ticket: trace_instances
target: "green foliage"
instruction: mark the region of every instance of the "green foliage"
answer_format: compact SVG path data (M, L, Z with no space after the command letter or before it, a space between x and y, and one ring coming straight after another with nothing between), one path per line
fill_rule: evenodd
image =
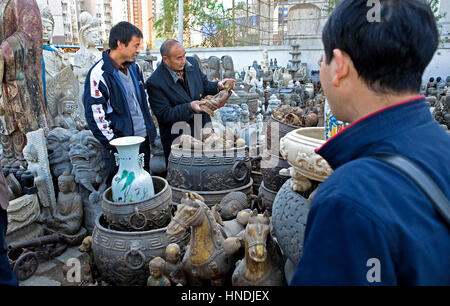
M232 9L225 9L223 5L217 0L184 0L184 33L197 32L204 33L204 38L201 46L209 47L232 46ZM155 22L154 27L156 31L156 37L163 39L176 38L178 26L178 0L163 0L163 9L161 17ZM185 47L190 47L188 38L186 37Z

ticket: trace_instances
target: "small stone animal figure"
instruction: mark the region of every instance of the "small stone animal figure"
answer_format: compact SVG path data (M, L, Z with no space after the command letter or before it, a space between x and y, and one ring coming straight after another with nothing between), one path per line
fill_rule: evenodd
M255 208L249 217L246 229L236 237L227 238L224 244L224 249L227 254L235 254L241 247L245 247L245 258L238 262L232 276L232 286L281 286L286 284L283 271L283 264L281 252L278 246L270 234L270 220L267 211L261 216Z
M101 276L95 264L94 257L92 249L92 236L88 236L83 239L82 243L79 248L78 248L80 252L87 253L89 256L89 264L90 272L92 276L93 282L97 282L100 281Z
M175 243L170 243L166 248L165 254L166 256L165 270L165 274L169 279L172 285L179 285L186 286L187 282L186 278L181 261L180 262L181 255L181 251L179 245Z
M224 106L227 101L231 95L234 88L234 82L231 80L227 80L224 85L225 89L220 91L219 93L213 96L209 95L204 98L206 99L200 100L205 102L204 104L200 105L200 108L211 116L214 116L214 111L223 106Z
M147 286L170 286L171 284L169 278L168 278L163 274L165 267L166 262L163 258L159 257L156 257L150 261L149 264L149 269L150 275L147 282Z

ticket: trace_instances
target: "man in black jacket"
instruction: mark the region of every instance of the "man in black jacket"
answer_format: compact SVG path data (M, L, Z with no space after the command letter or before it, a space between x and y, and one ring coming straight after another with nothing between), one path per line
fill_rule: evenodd
M190 135L195 136L194 127L198 131L208 122L212 121L208 114L204 113L199 106L205 102L199 101L209 95L214 95L224 88L224 82L231 79L225 79L219 82L212 82L208 81L206 76L201 72L197 62L193 57L186 57L186 53L182 45L176 40L171 39L164 42L160 50L162 58L162 62L151 76L146 82L146 88L149 98L149 102L154 113L158 121L166 162L170 154L170 148L174 139L183 133L174 124L178 122L185 122L190 126ZM200 122L194 126L194 113L201 115L201 125ZM173 127L174 133L171 132Z

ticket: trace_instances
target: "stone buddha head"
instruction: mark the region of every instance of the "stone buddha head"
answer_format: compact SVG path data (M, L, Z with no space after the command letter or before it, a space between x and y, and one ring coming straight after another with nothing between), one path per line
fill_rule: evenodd
M40 3L39 6L41 16L42 26L42 42L44 45L47 44L51 44L52 42L53 33L54 29L54 19L49 7L45 4Z
M66 170L63 174L58 177L58 185L59 191L65 194L70 193L75 191L75 186L76 188L74 176L72 175L67 171Z

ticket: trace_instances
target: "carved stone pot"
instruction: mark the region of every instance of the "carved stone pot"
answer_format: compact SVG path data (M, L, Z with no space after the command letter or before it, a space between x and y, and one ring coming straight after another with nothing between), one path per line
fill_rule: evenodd
M290 167L287 161L280 157L279 154L275 155L269 150L265 152L264 157L261 162L261 171L263 178L264 183L264 187L273 191L277 192L288 178L290 177L281 175L279 173L280 169L285 169Z
M227 190L241 187L246 185L250 182L251 164L248 152L246 147L234 148L223 150L184 150L173 144L171 153L169 157L167 171L167 179L170 186L182 189L196 191L216 191Z
M149 274L149 270L148 265L151 259L158 256L165 259L165 250L168 244L173 243L177 243L183 251L189 241L189 233L185 232L181 237L171 236L167 236L166 231L167 227L147 231L135 232L117 231L109 229L103 215L99 215L96 220L92 236L93 237L92 248L95 263L103 280L112 285L121 285L128 286L137 285L142 286L146 285Z
M266 144L267 150L270 150L274 154L279 154L280 146L280 139L290 132L299 128L298 126L291 125L283 122L271 116L267 123L266 136ZM272 137L277 137L273 139Z
M324 127L311 127L309 128L300 128L288 133L287 135L280 140L280 153L294 169L294 178L298 178L305 177L311 180L322 182L332 173L332 169L324 159L313 150L320 147L325 143ZM294 185L295 180L293 182Z
M239 191L245 193L250 207L252 201L255 197L253 194L253 181L250 177L249 183L243 186L237 188L218 191L206 191L188 190L175 187L171 187L173 194L173 204L177 205L181 203L181 200L184 194L193 191L202 196L205 200L205 204L209 207L213 206L220 203L220 202L225 196L231 192L235 191Z
M270 212L272 209L273 204L275 197L277 193L276 191L273 191L265 187L264 181L262 181L260 186L258 196L259 207L261 211L267 210Z
M159 228L167 226L170 221L172 200L172 192L168 183L163 177L152 176L153 185L155 191L155 195L147 199L131 203L112 202L112 191L110 186L103 194L102 201L102 208L104 216L109 225L120 230L136 231L137 230L142 231Z
M292 266L295 268L300 258L303 247L304 233L310 206L308 200L290 188L292 179L288 179L283 185L275 197L272 208L272 222L275 236L280 247L283 253L291 263L285 266L286 278L290 279L294 271L290 271Z

